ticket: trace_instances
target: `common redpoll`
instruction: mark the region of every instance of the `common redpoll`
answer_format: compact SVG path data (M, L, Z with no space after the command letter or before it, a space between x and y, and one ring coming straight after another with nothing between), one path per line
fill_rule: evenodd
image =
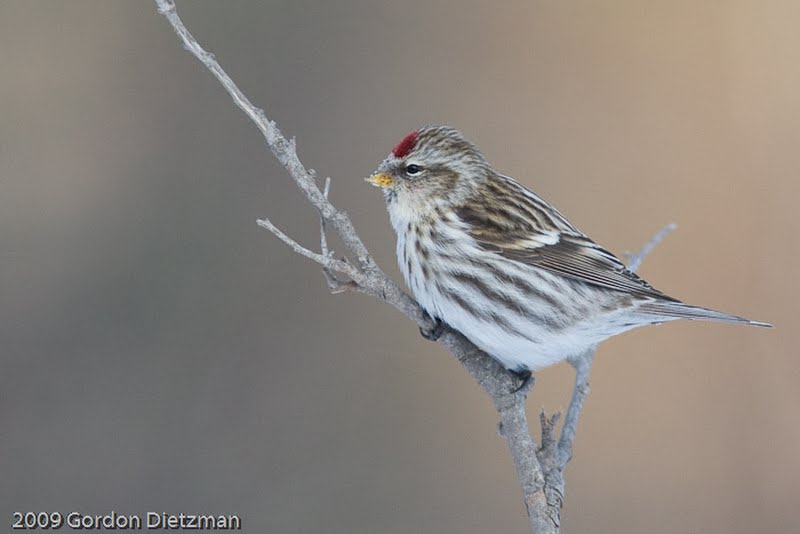
M558 210L511 178L494 171L481 152L458 131L446 126L428 126L405 136L367 181L383 189L391 223L397 235L397 259L404 278L421 307L431 316L457 330L507 368L518 373L534 371L578 355L609 337L637 327L679 319L698 319L762 326L771 325L684 303L657 290L572 225Z

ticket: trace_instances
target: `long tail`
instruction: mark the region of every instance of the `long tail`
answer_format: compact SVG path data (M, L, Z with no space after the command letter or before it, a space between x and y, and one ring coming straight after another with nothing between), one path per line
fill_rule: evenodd
M770 323L749 320L741 317L728 314L707 308L685 304L680 302L664 301L656 301L641 305L637 310L649 314L694 320L703 320L742 324L763 327L772 327Z

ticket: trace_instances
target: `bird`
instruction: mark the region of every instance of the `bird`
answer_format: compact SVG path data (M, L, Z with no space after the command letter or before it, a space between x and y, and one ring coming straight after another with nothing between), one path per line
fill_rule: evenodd
M511 372L528 379L531 373L584 353L608 338L638 327L682 319L714 321L768 327L768 324L685 303L658 290L578 229L552 205L508 175L497 172L473 143L457 130L446 125L429 125L407 133L366 180L382 190L391 225L396 235L396 257L406 283L423 311L441 327L425 337L437 337L445 325L459 332Z

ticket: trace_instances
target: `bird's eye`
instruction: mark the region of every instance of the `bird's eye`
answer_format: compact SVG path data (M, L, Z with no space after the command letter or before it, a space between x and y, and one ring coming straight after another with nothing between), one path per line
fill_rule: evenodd
M411 176L415 176L420 174L422 173L424 169L420 166L415 164L410 164L405 167L405 171L407 175Z

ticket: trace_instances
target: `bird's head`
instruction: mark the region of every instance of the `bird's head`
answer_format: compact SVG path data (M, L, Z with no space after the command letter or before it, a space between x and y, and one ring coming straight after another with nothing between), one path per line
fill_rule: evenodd
M394 210L409 211L421 216L438 207L447 207L461 202L472 194L485 179L491 169L481 152L458 131L446 126L427 126L406 135L366 181L382 189L390 212Z

